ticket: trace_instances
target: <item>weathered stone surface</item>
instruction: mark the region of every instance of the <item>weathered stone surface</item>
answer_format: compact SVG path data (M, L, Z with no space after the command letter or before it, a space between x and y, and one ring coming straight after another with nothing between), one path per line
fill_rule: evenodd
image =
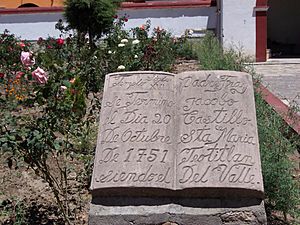
M177 199L177 198L168 199L164 198L139 198L131 197L129 198L119 197L113 198L105 198L95 199L90 206L89 225L161 225L167 223L181 225L267 225L266 216L264 210L264 205L261 200L249 199L234 199L230 200L214 199L184 198Z
M255 110L253 89L251 76L245 73L224 71L202 71L200 72L189 72L183 73L178 76L177 88L178 92L177 103L179 107L177 127L178 127L179 144L177 146L177 164L176 168L177 180L177 189L200 187L215 188L239 188L253 190L257 190L263 192L263 185L261 171Z
M92 184L92 189L116 187L153 187L174 189L174 171L176 136L174 135L175 125L176 102L175 95L175 75L166 73L141 73L124 73L107 75L106 77L100 122L100 130L98 139Z
M197 72L188 72L176 75L167 73L147 72L130 72L111 74L106 77L99 134L91 188L94 193L114 193L114 189L125 188L141 188L117 194L148 195L147 189L159 188L157 193L164 195L185 195L228 196L243 193L250 196L250 192L254 191L253 196L262 197L263 187L261 172L252 81L251 76L245 73L222 71L199 71ZM103 191L109 187L109 192Z

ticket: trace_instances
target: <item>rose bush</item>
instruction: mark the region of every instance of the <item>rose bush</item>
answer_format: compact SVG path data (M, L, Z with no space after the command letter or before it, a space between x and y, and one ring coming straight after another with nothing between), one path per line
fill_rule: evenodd
M76 35L69 35L61 22L58 27L63 33L64 37L43 39L39 38L33 47L28 41L18 39L7 31L0 35L0 149L11 157L21 160L26 163L50 185L65 220L68 224L74 214L69 207L70 200L67 191L71 187L67 179L72 171L72 160L76 159L85 164L85 171L82 172L85 182L89 181L93 155L95 146L95 139L91 139L91 133L98 133L95 129L100 107L99 93L103 87L104 75L110 72L132 70L170 70L175 59L175 47L172 35L165 30L157 27L150 34L150 22L126 32L123 24L128 21L127 17L116 18L112 28L105 39L97 43L92 49L88 40ZM55 161L55 167L52 166L51 161Z
M0 93L0 148L2 154L7 154L9 158L19 159L26 163L50 185L56 198L66 222L70 224L69 217L73 215L68 206L68 196L65 191L69 184L67 178L70 171L69 155L75 153L74 140L70 137L75 133L79 137L78 130L87 122L83 118L86 114L86 91L85 87L86 81L79 79L83 74L77 73L85 63L81 61L77 50L73 44L66 45L64 39L57 39L39 40L39 45L32 48L30 44L25 41L20 42L17 38L5 31L0 37L1 62L0 67L1 74ZM51 163L54 159L59 166L53 167ZM60 176L55 175L59 167ZM62 91L60 86L65 86L66 90ZM68 59L72 60L73 64L69 63Z
M108 35L108 38L104 40L108 49L109 56L107 56L109 68L107 69L110 71L120 70L120 69L129 71L136 70L147 70L166 71L170 71L175 60L176 56L176 49L173 36L168 32L166 30L159 27L154 28L151 34L150 29L151 25L149 20L143 25L134 28L129 31L124 30L124 26L128 19L127 17L121 17L114 22L114 26L112 30Z

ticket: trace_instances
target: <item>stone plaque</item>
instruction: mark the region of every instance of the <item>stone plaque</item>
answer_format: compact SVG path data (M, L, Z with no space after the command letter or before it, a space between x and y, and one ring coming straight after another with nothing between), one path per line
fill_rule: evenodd
M91 189L95 191L110 189L124 188L163 189L175 194L186 190L191 193L195 190L212 190L253 191L263 194L263 187L259 151L252 80L251 76L245 73L228 71L199 71L174 74L159 72L127 72L110 74L106 76L100 121L100 125Z

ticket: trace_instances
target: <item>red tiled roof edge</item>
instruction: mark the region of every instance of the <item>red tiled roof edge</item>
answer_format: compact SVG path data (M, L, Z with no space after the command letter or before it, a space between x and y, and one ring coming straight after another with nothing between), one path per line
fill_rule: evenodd
M140 3L130 2L123 2L121 5L121 9L133 9L131 10L140 9L148 9L181 8L190 8L209 7L215 5L215 1L213 0L176 0L172 1L166 1L144 2ZM62 12L64 8L65 7L31 7L27 8L8 8L0 9L0 14L21 14L42 13L49 13Z
M29 7L27 8L10 8L0 9L0 14L23 14L40 13L48 13L63 12L63 7Z

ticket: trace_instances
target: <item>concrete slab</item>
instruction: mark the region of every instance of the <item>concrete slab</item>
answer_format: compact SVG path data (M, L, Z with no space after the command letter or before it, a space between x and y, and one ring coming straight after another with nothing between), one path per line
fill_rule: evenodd
M253 65L256 73L262 75L262 82L264 86L268 88L271 92L289 106L300 107L300 59L291 59L277 60L273 59L270 64L269 61L263 64L257 64Z
M90 206L89 225L160 225L169 222L175 223L177 225L221 225L225 224L232 225L266 225L266 216L264 210L264 204L262 200L254 199L210 199L188 198L149 198L151 197L144 198L138 197L134 198L130 197L104 197L94 199Z

